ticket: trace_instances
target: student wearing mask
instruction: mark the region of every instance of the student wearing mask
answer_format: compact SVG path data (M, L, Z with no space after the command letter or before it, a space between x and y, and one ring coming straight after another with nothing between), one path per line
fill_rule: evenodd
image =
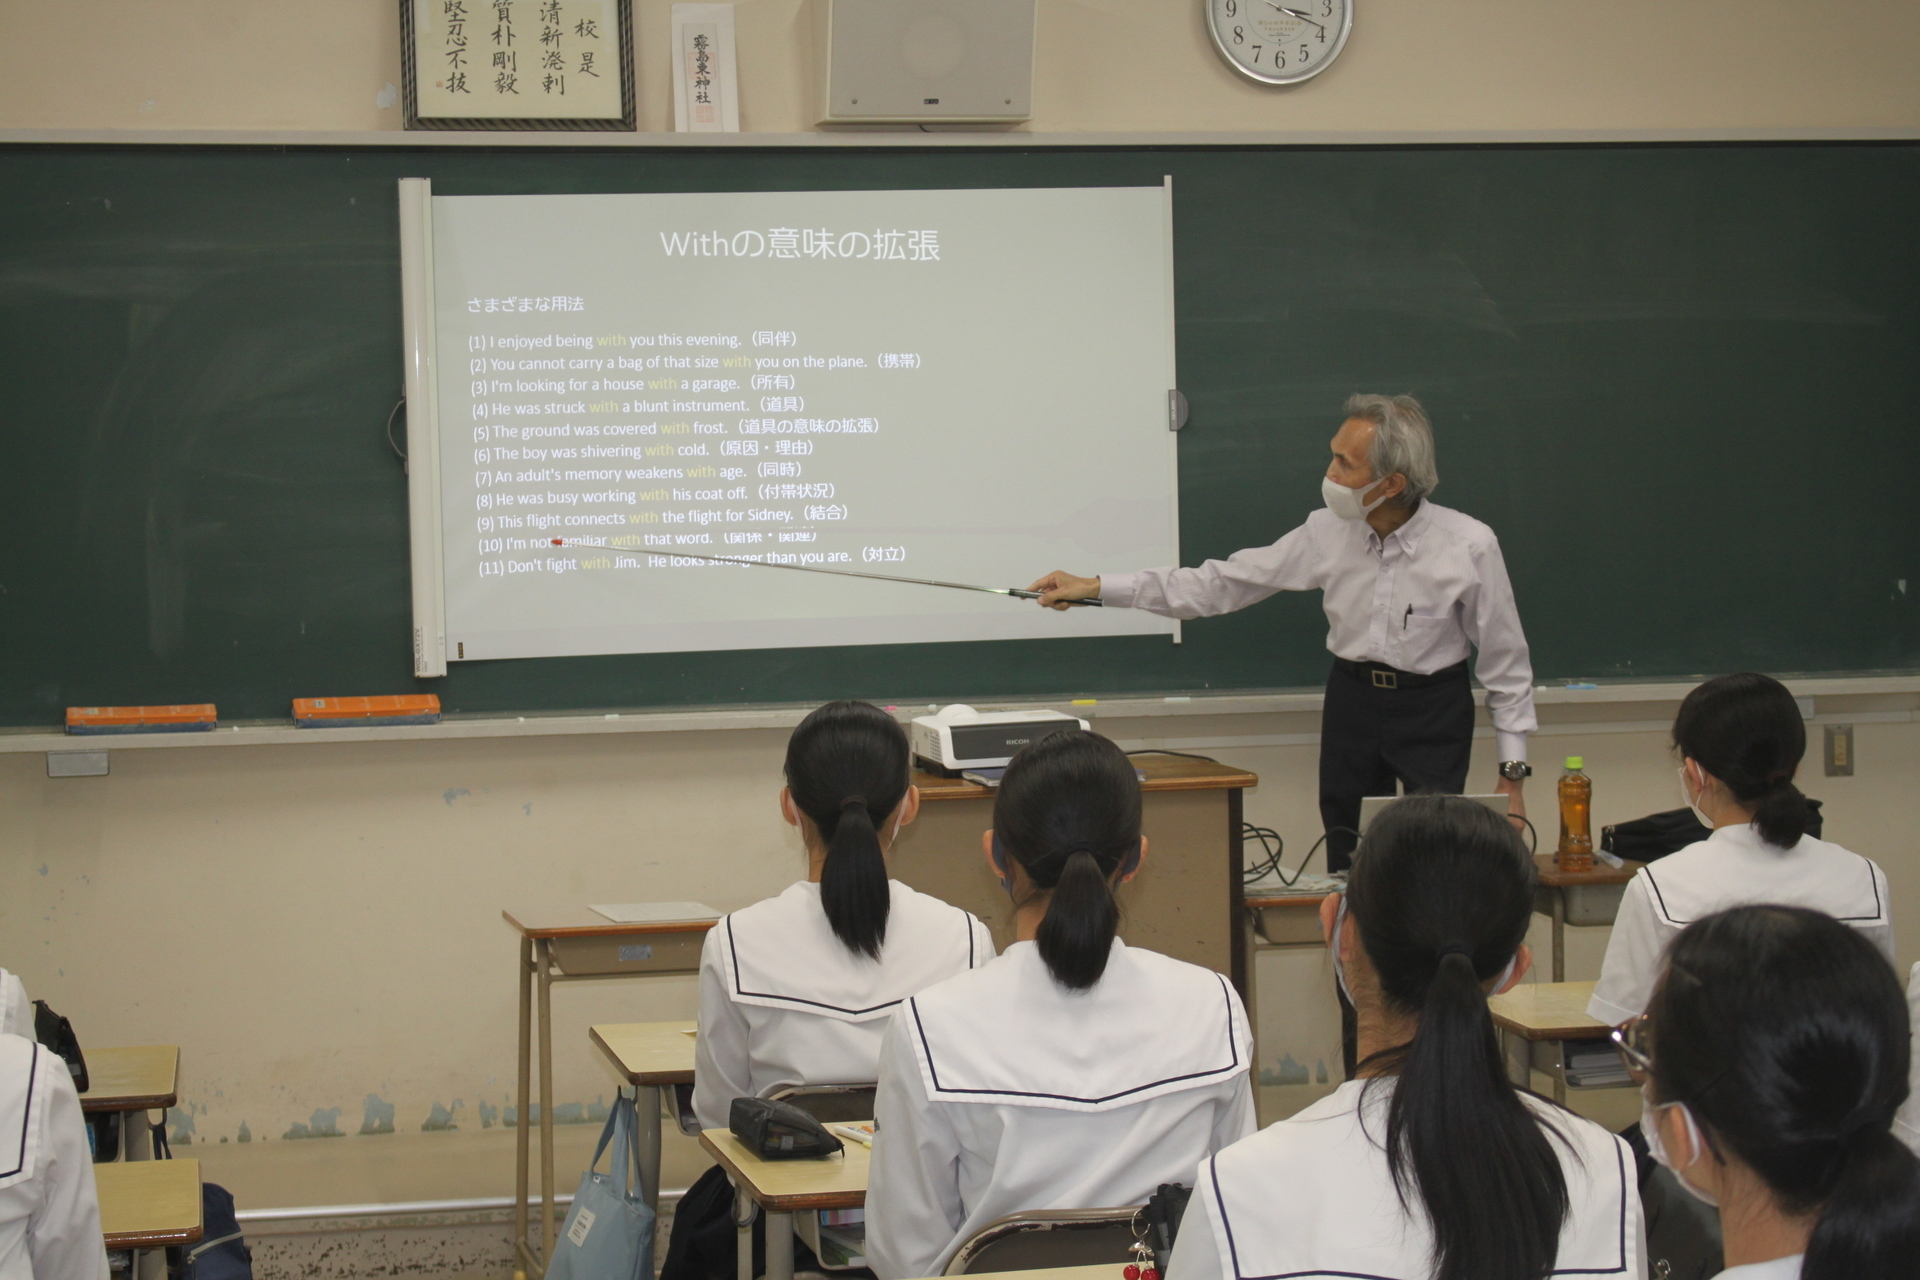
M1672 726L1682 797L1711 835L1641 870L1626 888L1588 1011L1593 1018L1616 1025L1646 1010L1666 946L1688 923L1731 906L1761 902L1802 906L1821 911L1859 930L1893 963L1894 940L1886 875L1873 861L1806 834L1812 811L1793 781L1805 749L1805 728L1797 702L1781 683L1763 674L1743 673L1713 678L1689 692Z
M1223 975L1120 942L1114 887L1136 875L1145 856L1139 784L1132 764L1111 740L1068 729L1021 749L1002 778L983 849L1014 903L1017 941L989 966L926 989L903 1004L888 1030L882 1061L866 1217L868 1262L883 1280L939 1275L962 1244L984 1225L1009 1213L1043 1209L1115 1207L1145 1203L1160 1183L1190 1183L1198 1161L1252 1131L1255 1121L1248 1074L1252 1043L1244 1008Z
M1625 1059L1644 1088L1643 1128L1653 1155L1693 1194L1719 1209L1728 1280L1895 1280L1920 1270L1920 1161L1891 1133L1892 1116L1908 1093L1909 1017L1896 975L1863 935L1812 909L1746 905L1706 917L1686 927L1674 941L1647 1014L1617 1032Z
M1361 1073L1325 1099L1202 1162L1167 1280L1212 1280L1286 1276L1352 1276L1417 1280L1537 1280L1552 1273L1637 1278L1647 1272L1641 1210L1628 1146L1598 1126L1512 1086L1505 1072L1486 1000L1524 977L1532 958L1525 944L1536 879L1534 865L1508 822L1468 799L1430 796L1404 799L1381 812L1356 852L1346 894L1327 898L1322 917L1338 978L1357 1012Z
M72 1079L64 1060L24 1035L0 1034L0 1280L108 1280L109 1268L103 1239L87 1130Z
M987 963L994 955L990 934L972 914L887 878L886 857L898 832L917 815L920 794L909 784L910 750L904 730L889 714L867 703L843 700L817 708L796 728L788 744L780 812L803 833L809 875L779 895L723 917L705 938L693 1107L703 1128L726 1128L733 1098L766 1095L788 1085L874 1082L887 1020L902 1000L929 985Z

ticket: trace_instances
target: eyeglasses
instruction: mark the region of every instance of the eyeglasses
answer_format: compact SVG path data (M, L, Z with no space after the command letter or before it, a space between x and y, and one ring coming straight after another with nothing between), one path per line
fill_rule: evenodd
M1647 1015L1643 1014L1630 1019L1611 1030L1610 1039L1621 1058L1634 1084L1645 1085L1653 1070L1651 1028Z

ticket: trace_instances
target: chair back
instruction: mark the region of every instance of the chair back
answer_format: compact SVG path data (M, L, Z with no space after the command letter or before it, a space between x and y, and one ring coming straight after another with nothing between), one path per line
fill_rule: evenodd
M1005 1216L983 1226L958 1250L944 1271L948 1275L1126 1263L1133 1259L1131 1249L1137 1238L1134 1227L1140 1206L1114 1208L1026 1211Z
M874 1116L876 1086L872 1084L831 1084L797 1086L781 1089L769 1095L771 1100L786 1102L807 1112L822 1124L870 1121Z

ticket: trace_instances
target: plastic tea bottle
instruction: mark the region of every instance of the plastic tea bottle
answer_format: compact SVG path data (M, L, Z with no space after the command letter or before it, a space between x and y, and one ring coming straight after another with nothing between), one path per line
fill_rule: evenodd
M1556 864L1560 870L1572 872L1591 871L1594 863L1590 821L1592 788L1591 779L1583 773L1584 757L1566 757L1565 771L1558 782L1560 825L1559 841L1555 856Z

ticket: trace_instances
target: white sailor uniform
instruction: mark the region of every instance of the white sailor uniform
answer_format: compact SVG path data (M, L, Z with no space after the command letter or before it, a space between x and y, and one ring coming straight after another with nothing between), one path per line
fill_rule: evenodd
M1191 1184L1199 1160L1254 1131L1255 1114L1248 1076L1252 1042L1242 1002L1223 975L1115 940L1103 978L1088 992L1070 992L1055 982L1032 942L1017 943L991 965L925 990L902 1006L889 1029L881 1064L876 1133L866 1206L868 1263L883 1280L939 1275L960 1246L986 1223L1010 1213L1037 1209L1115 1207L1145 1203L1160 1183Z
M31 1039L35 1038L33 1010L21 978L0 967L0 1034L16 1035Z
M726 1128L733 1098L765 1095L788 1086L814 1084L873 1083L887 1021L901 1001L928 986L988 962L995 954L989 930L970 913L893 881L885 942L878 960L851 952L834 934L823 910L818 883L798 882L779 895L723 917L707 935L702 952L694 1104L702 1128Z
M1353 1277L1362 1280L1425 1280L1432 1275L1432 1232L1423 1211L1407 1212L1397 1196L1383 1146L1393 1078L1349 1081L1313 1106L1225 1150L1201 1165L1194 1194L1179 1232L1166 1280L1271 1280L1278 1277ZM1549 1135L1567 1181L1569 1208L1552 1274L1639 1280L1646 1275L1644 1231L1633 1157L1626 1144L1594 1123L1524 1094L1523 1101L1563 1135L1564 1141Z
M61 1058L26 1037L0 1034L0 1280L107 1280L109 1273L85 1124L70 1073Z
M1691 922L1718 911L1750 903L1796 906L1820 911L1860 930L1893 962L1894 940L1887 878L1877 863L1829 842L1804 836L1790 849L1766 843L1750 823L1716 828L1709 837L1643 868L1626 887L1588 1012L1589 1016L1615 1026L1645 1011L1659 976L1666 946Z

